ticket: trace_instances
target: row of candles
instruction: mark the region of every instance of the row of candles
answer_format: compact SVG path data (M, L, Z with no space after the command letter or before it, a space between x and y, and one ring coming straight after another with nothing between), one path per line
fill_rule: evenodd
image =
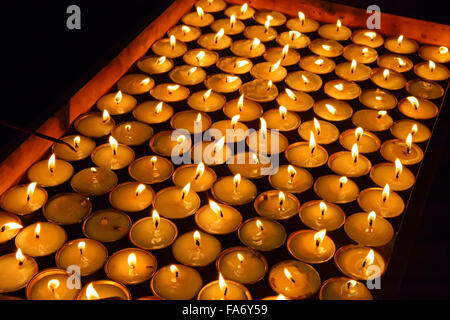
M295 260L287 260L272 266L268 281L279 297L304 298L318 291L321 284L319 275L309 264L322 263L334 257L337 267L350 278L333 278L323 284L320 296L371 298L364 285L352 279L365 280L373 274L369 266L376 265L384 273L385 263L379 252L368 247L383 246L393 238L393 228L386 218L396 217L404 211L403 199L394 191L408 190L416 181L411 171L402 165L418 164L423 158L423 151L414 143L428 140L431 134L427 127L414 120L400 120L394 124L386 110L395 108L398 100L388 91L403 88L407 83L401 73L412 69L412 63L406 56L379 56L379 69L370 70L365 64L377 60L376 47L383 45L392 52L408 54L418 50L417 42L401 37L384 40L379 33L372 31L352 31L340 23L322 26L300 13L285 24L291 31L278 35L273 27L287 22L285 16L276 12L257 11L246 5L228 7L224 12L230 19L215 20L208 12L224 10L226 4L220 0L200 0L196 11L186 14L182 20L186 25L173 27L168 33L170 37L156 42L151 49L159 56L145 57L136 64L141 70L151 74L168 72L173 84L157 84L148 75L132 74L122 77L117 84L119 91L102 97L96 105L103 113L87 113L75 121L75 128L81 135L67 136L63 140L74 145L76 152L61 144L54 145L52 157L32 165L27 174L32 183L11 188L0 199L1 208L14 214L1 213L0 243L15 238L17 252L0 257L1 270L0 292L15 291L27 285L27 297L39 299L94 299L104 297L132 298L125 285L151 280L151 288L155 296L170 299L248 299L252 297L244 285L260 281L269 270L264 257L259 251L275 250L285 243ZM429 62L416 65L415 73L424 79L406 86L419 97L430 97L440 86L432 81L446 80L449 72L443 64L450 58L445 47L423 46L418 53ZM272 138L272 129L287 131L298 130L300 137L307 141L290 144L281 133L277 133L280 143L271 153L284 153L290 164L281 166L268 180L274 189L258 194L252 179L261 177L261 169L271 165L259 157L260 137ZM236 131L218 140L191 146L189 135L180 135L176 141L171 141L171 132L154 132L148 124L169 121L172 127L193 133L200 126L201 130ZM430 100L410 96L397 103L400 112L412 119L428 119L436 116L438 109ZM95 281L79 290L68 290L64 285L68 275L63 269L70 265L80 265L83 277L103 268L111 281ZM244 153L245 164L231 163L227 165L234 175L217 178L212 166L225 163L229 156L227 144L245 140L253 152ZM200 153L202 162L175 168L166 157L179 145L182 152ZM173 255L180 264L158 268L156 259L149 250L156 250L171 246ZM324 91L332 98L316 102L306 93L316 91L323 85L319 75L333 71L343 80L332 80L324 85ZM336 251L333 241L325 233L342 227L350 238L359 244L342 247ZM205 266L215 262L220 275L219 280L203 286L201 275L193 267ZM310 230L300 230L287 237L284 227L276 221L297 215ZM117 241L127 235L137 248L123 249L110 256L101 242ZM214 234L228 234L236 231L244 246L224 250ZM177 227L171 220L192 216L201 230L178 235ZM54 253L58 269L45 270L37 275L37 265L33 258ZM85 238L68 241L66 231L60 225L83 222ZM88 196L108 194L112 208L93 212ZM19 216L41 210L49 222L39 222L23 228ZM49 199L44 188L63 184L69 180L75 193L59 194ZM241 213L232 206L252 203L260 217L243 221ZM149 141L155 155L136 159L132 147ZM306 169L322 166L326 163L336 175L323 176L315 181ZM365 212L354 214L347 218L338 204L356 201ZM362 190L349 178L368 175L378 187ZM301 204L295 195L312 187L320 199ZM331 122L351 118L358 127L341 133ZM89 157L97 167L87 168L75 173L71 163ZM152 215L132 223L126 212L136 212L148 209L153 204ZM373 166L363 154L379 151L388 162ZM136 182L119 183L114 170L126 168ZM322 120L301 121L297 113L312 108ZM346 150L329 155L321 145L338 141ZM139 120L116 124L111 116L130 112ZM355 112L344 100L357 98L370 109ZM185 100L193 110L175 113L169 103ZM171 178L175 185L155 193L150 185ZM260 129L249 136L243 133L249 128L243 123L260 118ZM380 88L362 91L353 81L363 81L369 78ZM221 109L230 119L213 123L207 113ZM197 192L210 190L215 199L202 207ZM397 138L383 143L372 131L388 130ZM203 68L215 63L226 74L207 76ZM138 104L133 95L147 92L157 100ZM263 112L260 103L276 99L281 107ZM296 50L307 46L320 57L301 57ZM191 94L187 86L204 82L208 89ZM215 51L229 47L237 57L219 57ZM250 73L257 79L243 85L238 74ZM223 94L239 90L241 97L227 102ZM284 66L298 63L303 70L288 74ZM94 139L110 134L109 143L97 147ZM291 88L279 94L274 82L283 81ZM184 42L197 40L202 49L188 50ZM341 54L350 61L336 66L331 58ZM325 39L311 41L304 33L316 31ZM243 33L249 40L232 41L227 35ZM252 17L261 25L245 27L241 21ZM172 59L181 56L188 65L175 68ZM265 49L263 42L274 40L283 47ZM250 58L262 55L267 61L253 66ZM199 27L209 26L217 33L201 35ZM355 43L343 49L339 42L351 37Z

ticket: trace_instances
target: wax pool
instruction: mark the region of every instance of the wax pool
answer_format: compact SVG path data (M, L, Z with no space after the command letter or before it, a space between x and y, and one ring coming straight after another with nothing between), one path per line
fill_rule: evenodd
M95 212L84 221L83 226L83 233L88 237L103 242L112 242L122 239L127 233L131 226L131 219L125 213L112 209L103 209Z

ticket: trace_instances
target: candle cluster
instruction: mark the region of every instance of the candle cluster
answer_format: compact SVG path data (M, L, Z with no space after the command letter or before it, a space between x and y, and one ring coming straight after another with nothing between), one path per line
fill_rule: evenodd
M267 299L304 299L316 295L321 299L373 299L363 281L381 276L386 271L388 258L380 253L392 240L424 154L424 146L431 136L430 127L439 110L435 101L443 96L442 82L448 80L450 55L446 47L422 46L402 35L386 38L374 30L352 30L344 25L345 19L322 25L302 12L292 18L276 11L258 10L247 5L229 5L222 0L198 0L193 11L182 16L180 23L167 31L167 37L153 43L150 54L141 58L130 72L118 81L115 88L97 101L96 110L77 117L69 135L62 138L72 149L61 143L55 144L49 157L32 165L27 172L28 182L14 186L0 197L0 242L13 242L17 250L0 255L0 293L13 293L25 288L26 299L89 299L188 299L213 300L262 298ZM72 266L78 266L82 285L73 289L67 285ZM39 257L55 256L55 265L38 265ZM327 278L330 264L346 277ZM257 292L252 285L265 282L266 291ZM424 61L414 65L416 51ZM273 156L279 158L279 167L271 163ZM186 162L173 162L174 153ZM94 275L97 280L87 282L85 277ZM198 134L212 139L197 140ZM239 143L246 148L236 152Z

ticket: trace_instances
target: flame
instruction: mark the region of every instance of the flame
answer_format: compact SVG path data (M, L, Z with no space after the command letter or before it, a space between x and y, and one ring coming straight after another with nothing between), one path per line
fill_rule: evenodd
M197 70L197 67L193 67L191 68L187 71L187 75L188 77Z
M205 51L199 51L196 55L196 57L195 55L197 61L203 60L206 54Z
M227 286L225 281L221 273L219 273L219 286L220 290L224 293L225 296L227 290Z
M263 230L264 228L263 224L258 218L256 221L256 225L259 229Z
M386 184L384 188L383 187L382 196L383 203L387 201L389 199L390 193L390 189L389 184Z
M217 45L218 42L223 36L225 32L223 28L221 28L216 34L214 37L214 41Z
M314 63L319 66L322 66L324 62L325 61L321 58L319 58L315 60Z
M320 135L321 129L319 121L315 118L313 119L314 125L314 127L317 135Z
M98 170L94 167L91 167L90 169L92 173L96 173L97 171Z
M363 267L366 267L372 264L374 261L375 255L374 257L374 252L371 248L370 250L365 259L364 258Z
M193 235L194 243L195 241L196 246L200 246L201 235L200 235L199 231L196 230Z
M292 276L290 272L289 272L287 268L284 268L284 273L286 277L287 278L291 281L294 282L295 282L295 281Z
M27 201L28 201L33 197L37 183L35 182L33 182L29 184L27 188Z
M412 133L409 133L407 136L407 137L405 141L407 148L407 153L410 153L412 146Z
M252 157L252 163L254 164L258 164L259 162L257 155L255 153L251 153Z
M365 47L363 48L362 49L361 53L363 56L369 52L369 49Z
M403 41L404 37L403 35L402 35L400 35L397 40L398 47L399 45L400 47Z
M181 135L177 137L176 140L178 143L179 144L181 144L185 142L186 138L186 137L187 136Z
M225 143L225 136L222 136L216 143L215 141L214 148L214 154L221 150L222 150L223 147Z
M233 29L235 25L236 21L236 17L233 13L230 18L230 29Z
M364 131L362 127L357 127L355 130L355 137L358 142L363 135Z
M180 85L168 85L167 88L168 93L171 94L175 91L179 89L180 87Z
M146 77L146 78L140 81L140 85L143 86L147 85L150 81L150 78Z
M179 272L178 268L174 265L170 265L169 270L170 268L171 273L175 275L175 277L178 277Z
M209 200L209 206L213 212L215 212L217 214L222 216L222 211L219 205L215 202L211 200Z
M397 58L400 68L401 67L402 67L406 65L406 62L400 57Z
M14 230L23 228L23 226L17 223L11 222L12 223L7 223L3 225L1 229L2 231L7 230Z
M39 238L41 229L41 225L42 224L38 223L35 228L34 233L36 238Z
M292 41L293 41L301 36L301 33L297 31L293 30L289 31L288 33L291 40Z
M406 98L416 110L417 110L419 106L419 102L417 98L412 96L410 96Z
M345 183L346 184L348 182L348 178L344 176L343 176L339 179L340 187L341 189Z
M153 223L156 229L158 226L160 221L160 217L157 211L157 210L154 209L152 212L152 217Z
M443 46L440 46L438 50L440 54L445 54L449 52L447 51L449 51L447 47Z
M273 72L278 69L281 63L281 60L283 59L279 59L276 63L272 64L269 69L269 72Z
M325 104L325 106L328 111L329 112L334 115L335 115L337 110L336 109L336 108L329 104Z
M152 167L154 167L157 161L157 157L156 156L152 156L150 160L151 162Z
M289 174L289 175L292 179L296 174L297 173L295 168L291 165L288 165L288 169L287 170Z
M322 44L322 48L327 51L330 51L332 47L330 45Z
M53 153L50 157L48 161L48 169L50 173L54 173L53 172L55 168L55 162L56 162L55 158L55 154Z
M129 268L133 269L136 268L136 255L134 253L130 253L128 256L128 264Z
M326 234L326 229L322 229L314 234L314 242L317 248L318 247L319 247L323 240Z
M164 56L159 57L156 61L156 64L159 65L163 64L166 60L166 57Z
M356 286L357 282L358 281L352 280L350 280L346 282L346 286L348 290L350 290L354 288Z
M379 110L377 114L378 114L377 118L381 118L383 116L387 115L387 111L383 110Z
M81 140L80 136L78 136L74 137L74 140L73 140L75 148L78 148L79 145Z
M309 148L311 151L311 153L313 153L316 147L316 143L313 132L311 131L310 131Z
M344 87L343 83L339 83L340 84L333 85L335 86L333 87L339 91L341 91L345 88Z
M83 254L84 249L85 251L86 243L84 241L80 241L78 244L78 248L81 254Z
M249 63L247 60L239 60L241 61L236 61L235 66L233 67L237 68L240 68Z
M262 42L257 38L255 37L252 42L251 47L250 45L250 50L254 50L252 49L255 48Z
M429 63L429 68L430 72L434 72L434 71L436 67L435 63L431 60L429 60L428 65Z
M231 124L233 130L234 129L236 125L240 118L240 117L239 113L238 115L233 116L231 120Z
M324 215L326 213L327 209L327 204L326 206L325 202L321 201L319 204L320 212L321 210L321 215Z
M336 30L338 33L340 29L342 25L342 24L339 18L336 23Z
M306 18L304 13L300 11L299 10L298 15L299 19L302 25L304 25L305 21L305 17Z
M121 90L118 90L118 91L114 97L114 100L116 104L119 104L122 100L123 96Z
M159 114L162 110L163 106L163 102L162 101L158 103L155 108L155 114Z
M25 258L20 248L16 251L16 255L15 256L17 261L21 264L23 264L25 260Z
M204 16L204 10L199 6L197 6L196 9L197 13L201 20L203 20Z
M383 74L384 80L387 81L390 75L390 73L389 69L384 69Z
M191 28L185 25L184 24L181 28L181 29L185 36L189 31L190 33Z
M287 44L283 47L282 52L282 60L284 60L287 56L289 49L289 44Z
M358 146L357 143L354 143L351 150L352 158L355 164L358 160L359 154Z
M88 300L100 299L100 298L92 283L90 283L87 288L86 291L86 296Z
M264 136L267 134L267 124L264 118L261 117L260 120L260 130Z
M244 94L241 94L240 98L238 100L237 105L240 112L242 111L244 103Z
M195 121L196 122L201 122L202 121L202 117L201 113L198 113L196 118Z
M268 91L272 88L273 84L272 80L269 80L267 83L267 89L266 90Z
M139 196L146 188L147 187L143 184L139 184L137 188L136 189L136 196Z
M369 226L371 226L372 227L374 222L376 218L376 214L375 211L371 211L368 215L368 220Z
M397 179L398 179L402 172L403 168L402 164L400 160L400 159L397 158L395 161L395 175Z
M50 291L54 292L60 285L60 281L56 280L58 279L53 279L49 281L48 280L47 286Z
M190 182L186 184L182 189L182 199L184 199L189 192L190 191L190 187L191 183Z
M279 294L276 298L276 300L287 300L287 299L283 294Z
M282 119L286 119L285 118L287 114L287 108L283 106L279 106L279 113Z
M110 116L109 112L105 109L103 112L102 117L102 121L104 122L108 122L110 120Z
M355 59L352 59L351 65L350 68L351 73L354 73L356 69L357 65L357 63Z
M241 7L240 11L241 15L243 15L247 12L248 8L248 4L246 3L244 3Z
M239 173L235 175L233 179L233 182L236 190L239 186L241 181L241 176Z
M271 20L273 20L273 16L269 15L267 15L266 20L264 24L265 28L265 32L267 33L270 27Z
M126 124L125 126L125 130L128 132L132 131L131 130L131 125L130 124Z
M239 77L235 76L227 75L225 78L225 82L228 83L236 81L238 78Z
M241 253L237 253L238 261L239 259L240 263L243 263L244 259L244 257Z
M199 164L197 166L195 173L195 179L197 179L201 176L202 176L205 170L205 164L204 166L203 162L199 162Z
M285 201L285 193L283 191L279 191L278 198L280 206L282 206Z
M295 101L297 100L297 97L293 91L287 88L286 87L285 91L289 98Z
M417 133L418 129L418 128L417 124L413 124L412 128L411 129L411 134L414 135Z
M109 142L111 149L112 150L114 155L116 155L118 148L118 143L116 139L112 136L109 137Z
M377 35L376 32L368 31L369 32L365 32L364 35L370 38L370 40L374 40L375 39Z
M172 50L174 50L176 43L176 39L174 35L171 35L169 40L170 44Z

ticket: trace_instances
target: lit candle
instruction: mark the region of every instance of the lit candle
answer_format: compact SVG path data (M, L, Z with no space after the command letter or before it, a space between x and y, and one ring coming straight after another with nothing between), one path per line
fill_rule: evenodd
M181 85L196 85L200 83L204 80L206 76L206 72L202 68L194 66L188 65L181 65L183 66L178 66L173 69L169 74L169 76L172 81Z
M213 31L217 32L221 29L224 29L226 35L236 35L240 33L245 29L245 24L241 21L236 19L236 15L232 14L229 19L220 19L216 20L212 23L211 28Z
M235 74L244 74L250 71L253 65L252 61L250 59L241 57L229 56L225 56L227 57L221 57L218 61L216 65L220 70L226 73Z
M274 63L270 62L262 62L254 65L250 72L253 77L257 79L270 80L274 82L280 82L286 77L287 73L286 68L281 66L281 59Z
M153 128L146 124L138 121L127 121L119 124L112 130L111 134L119 143L127 145L140 145L144 143L148 140L153 136Z
M74 172L74 169L72 165L64 160L56 159L55 154L52 154L48 160L43 160L38 162L34 164L28 169L27 174L28 180L36 182L41 186L46 187L51 187L59 185L64 183L71 178Z
M436 63L431 60L427 62L423 62L419 63L414 66L414 73L420 77L427 80L442 81L447 80L450 74L450 72L446 66L442 64Z
M0 292L13 292L24 288L27 284L38 271L38 265L34 259L27 255L23 255L21 249L18 249L16 253L11 253L1 256L0 257L0 267L2 272L0 279Z
M327 24L323 25L318 29L318 33L322 38L335 40L340 41L344 41L350 38L352 34L352 33L351 29L343 25L342 24L341 20L338 19L336 23L337 24Z
M147 92L154 86L155 82L152 78L144 74L127 74L118 80L117 84L117 88L122 92L126 94L137 95L142 94Z
M26 290L26 296L27 300L74 300L81 289L72 288L67 285L70 283L70 274L65 270L50 268L42 271L35 276L28 284Z
M412 134L410 133L405 140L395 139L387 140L381 145L380 152L385 160L393 162L399 159L402 164L409 165L413 165L418 163L422 161L424 154L420 147L412 142Z
M384 47L388 50L394 53L403 54L409 54L413 53L417 51L419 47L418 43L414 40L412 39L406 38L402 35L397 36L399 37L391 37L386 39L384 43Z
M206 90L198 91L190 95L187 101L188 105L193 109L200 111L208 112L212 112L220 110L223 106L225 104L226 100L225 96L219 93L213 92L212 89Z
M301 49L307 47L311 42L310 38L306 35L294 30L290 30L290 31L283 32L279 34L276 38L276 41L280 46L284 46L288 44L290 48L297 49Z
M299 126L298 131L301 138L308 141L311 140L310 137L311 132L313 132L315 142L319 144L331 144L339 138L339 131L336 126L331 123L327 121L322 120L318 120L314 118L315 119L304 122Z
M386 110L373 110L363 109L357 111L353 114L352 121L355 126L361 127L366 130L373 131L384 131L389 129L393 124L393 120Z
M224 10L227 6L226 2L222 0L198 0L194 5L202 7L205 12L218 12Z
M114 281L108 280L97 280L87 284L82 288L77 297L77 300L106 300L110 299L115 300L131 300L131 295L129 291L126 286L120 283Z
M373 300L372 294L371 294L369 289L362 283L349 278L343 277L337 278L331 278L325 281L322 286L319 293L319 299L322 300Z
M109 194L109 201L112 207L122 211L129 212L136 212L144 210L150 206L154 197L155 193L151 187L147 185L136 182L126 182L116 186Z
M231 119L237 115L239 115L239 121L244 122L252 121L256 120L260 118L263 112L262 106L258 103L254 101L249 99L245 99L242 93L239 98L240 99L235 99L227 101L223 108L223 111L226 116Z
M411 132L412 138L412 142L417 142L415 143L427 141L431 136L431 132L429 128L423 124L417 121L408 119L401 119L403 120L396 121L390 129L392 135L399 139L405 140Z
M89 238L102 242L108 243L117 241L126 236L131 226L131 220L128 215L120 211L113 209L103 209L94 212L83 222L82 229L84 235Z
M245 245L259 251L272 251L282 246L286 239L286 230L281 224L274 220L263 218L252 218L243 222L238 231L238 235L241 242Z
M209 190L217 178L216 174L212 168L205 166L203 162L199 162L198 164L190 164L184 165L178 168L173 174L172 179L175 185L183 187L190 182L190 186L192 190L196 192L200 192Z
M438 46L424 45L422 46L421 46L418 53L421 58L425 60L432 60L432 61L444 64L450 61L450 53L447 47L445 46Z
M42 209L44 217L49 221L62 225L68 225L82 222L91 212L92 208L92 204L88 198L78 193L59 193L50 198Z
M351 39L354 43L361 45L367 46L373 48L377 48L384 44L384 37L378 32L374 30L362 29L353 32Z
M325 175L327 176L322 176L317 179L314 184L314 190L317 195L321 198L329 202L342 204L343 203L349 203L355 201L359 192L359 188L357 184L351 180L344 176L332 175Z
M189 135L181 134L175 132L177 131L160 131L152 137L149 143L150 147L154 153L166 157L170 157L173 155L182 155L190 150L191 144L191 139ZM198 113L197 111L196 115L197 117ZM175 153L178 151L178 154Z
M322 79L317 75L309 71L297 71L288 74L285 80L286 84L291 88L297 90L305 92L312 92L316 91L320 89L322 85Z
M370 78L374 84L382 88L392 90L398 90L403 88L406 84L406 80L404 76L400 73L391 69L383 68L374 68L370 74Z
M36 257L46 256L54 253L64 244L67 239L67 233L61 226L48 222L38 222L21 229L15 239L15 243L16 247L21 249L24 254Z
M300 230L295 232L290 235L287 241L287 247L292 256L297 259L307 263L323 263L329 260L333 257L335 250L335 245L332 239L326 235L326 229L318 231L312 230Z
M369 108L377 110L387 110L395 108L397 105L397 98L391 93L385 90L378 88L376 89L369 89L363 90L358 100L364 105Z
M205 113L192 110L184 110L186 111L181 111L174 114L170 120L170 125L176 130L187 130L190 134L200 133L207 130L210 126L212 122L210 116Z
M150 94L157 100L168 102L175 102L184 100L188 97L190 93L189 89L181 85L173 83L163 83L156 86L150 90Z
M276 129L280 131L291 131L297 129L300 124L301 120L297 113L292 112L287 110L285 106L280 105L278 109L271 109L266 111L262 116L266 121L268 129Z
M334 260L340 271L351 278L359 280L367 280L374 276L380 278L386 269L386 264L382 256L374 250L363 246L355 245L348 245L342 247L336 252Z
M239 211L232 207L224 204L219 204L209 199L209 204L202 207L196 212L195 217L196 224L204 231L213 234L228 234L233 232L237 230L241 224L242 220L242 216Z
M377 247L385 245L392 240L394 233L393 227L387 220L382 217L377 215L374 210L368 213L362 212L353 214L347 217L344 227L346 234L353 240L359 244L372 247Z
M336 75L345 80L350 81L363 81L369 79L370 75L372 69L364 64L359 63L354 59L350 62L344 62L336 66L335 71Z
M364 156L359 154L358 148L358 144L354 143L352 147L351 151L340 151L333 154L329 157L328 164L329 168L334 172L339 175L345 175L349 177L358 177L363 176L369 173L372 166L370 160Z
M369 46L362 45L356 44L350 44L345 47L343 51L343 57L349 61L355 60L359 63L369 64L372 63L377 60L378 56L378 55L377 51Z
M206 266L213 262L221 252L222 248L221 243L214 236L198 231L192 231L181 235L176 239L172 246L172 254L177 261L185 265L199 267Z
M340 100L351 100L359 97L362 91L359 85L354 82L344 80L334 79L336 80L331 80L324 84L324 92L331 97Z
M109 134L115 125L114 121L107 110L104 110L103 113L86 113L79 116L74 122L74 127L76 131L83 135L88 137L97 138L105 136Z
M313 200L303 204L300 209L299 216L302 222L307 226L315 230L320 230L324 229L328 231L332 231L340 228L344 224L345 220L345 214L343 210L336 204L320 200Z
M217 52L201 48L198 48L187 51L183 56L183 59L185 63L193 66L202 67L208 67L216 63L219 58L219 56Z
M323 99L315 102L313 109L315 114L326 120L333 121L342 121L347 119L351 117L353 113L353 108L347 102L335 99Z
M153 202L153 207L164 217L171 219L179 219L187 217L195 213L200 206L200 199L198 195L195 191L190 190L190 183L187 183L184 187L180 187L176 186L168 187L159 191L156 195Z
M264 155L251 152L240 152L234 156L233 160L229 159L228 163L228 167L232 174L241 174L241 176L252 179L260 178L266 175L273 170L272 164L269 158L264 156Z
M241 40L233 41L230 49L233 54L240 57L255 58L260 56L263 55L266 49L264 45L258 38L253 38L255 39Z
M233 92L239 89L242 84L242 80L238 76L222 73L218 74L214 74L209 76L208 75L205 81L205 86L209 89L211 89L217 92L224 93L228 93Z
M328 154L326 150L321 146L316 144L313 132L310 132L310 137L309 142L297 142L289 145L285 152L285 156L290 163L296 166L302 167L311 168L319 167L326 163L328 158Z
M309 33L314 32L319 28L320 24L316 21L312 19L306 17L306 16L303 12L299 11L298 14L298 19L297 17L289 19L286 23L286 25L288 29L297 31L303 33Z
M239 173L234 176L227 176L219 178L214 184L211 190L214 197L219 201L231 205L242 205L253 201L257 194L257 188L250 180L246 178L241 176Z
M210 141L202 141L192 147L191 152L191 157L194 162L203 162L209 166L215 166L220 165L226 163L231 156L232 152L231 148L227 145L225 145L225 138L223 135L221 138L216 140Z
M231 37L225 34L225 32L223 28L222 28L216 33L208 33L203 35L199 38L198 43L201 47L211 50L223 50L231 46L232 41Z
M198 295L197 300L251 300L251 296L249 291L241 284L230 280L225 281L220 273L219 275L219 280L211 282L204 286L201 290Z
M167 180L172 174L174 169L171 161L163 157L154 155L152 156L146 156L139 158L132 162L129 166L128 171L131 177L136 180L143 183L150 184L158 183Z
M173 60L164 56L145 56L141 58L136 62L137 67L142 71L149 74L160 74L165 73L172 69L174 65Z
M298 198L294 195L290 193L277 190L270 190L262 193L255 199L254 204L255 211L261 216L271 219L278 220L283 220L288 219L295 215L299 212L300 204Z
M119 144L116 139L112 136L109 137L109 143L104 144L99 146L92 152L91 157L92 162L98 166L106 169L117 170L127 167L130 163L134 160L135 156L133 149L128 146L123 144Z
M355 129L350 129L345 131L340 134L339 141L344 148L348 150L352 150L354 144L357 144L359 154L360 153L370 153L374 152L378 150L381 144L380 139L374 134L368 131L364 131L362 127L359 127Z
M385 184L384 188L370 188L362 190L358 196L358 204L365 212L369 212L374 211L379 215L386 218L390 218L395 217L399 215L404 211L405 205L403 199L396 193L390 190L389 184Z
M155 54L160 56L164 56L168 58L176 58L182 56L187 50L187 45L181 41L176 39L174 35L172 35L168 38L163 38L156 41L152 46L152 50ZM184 20L183 22L187 24Z
M383 188L387 184L389 184L390 188L395 191L401 191L406 190L410 188L414 185L415 181L415 177L413 173L407 168L403 167L400 160L396 159L394 163L380 163L373 166L370 173L370 177L374 183Z
M201 29L197 27L184 25L176 25L169 29L167 33L169 37L173 35L176 39L185 42L190 42L196 40L200 37L201 33Z
M301 193L311 188L314 180L312 176L309 171L303 168L298 167L291 165L281 165L276 173L269 176L269 182L273 188L284 191L294 193Z
M105 194L112 190L116 185L118 181L117 175L111 170L99 167L93 167L89 168L86 168L76 173L72 178L70 183L73 190L83 195L90 196L97 196Z
M6 212L2 212L0 215L0 244L8 241L14 238L20 230L21 229L23 228L22 223L19 217L14 214Z
M379 67L384 68L388 68L398 72L406 72L412 69L413 67L413 62L408 58L404 56L400 55L388 54L386 54L379 57L377 62Z
M32 213L38 210L46 203L48 196L47 192L42 188L38 186L36 182L32 182L28 184L18 185L14 186L7 190L0 198L0 204L3 210L19 215L24 215Z
M59 158L66 161L76 161L84 159L88 157L95 148L96 144L93 140L87 137L78 135L69 135L60 139L66 142L74 147L75 151L70 148L66 145L62 143L56 143L52 148L52 152Z
M288 140L283 134L278 131L272 130L267 130L267 124L264 118L260 118L260 130L252 132L248 137L246 141L250 149L258 153L269 154L276 154L281 153L285 151L288 145Z
M270 27L271 23L274 18L273 16L269 15L267 15L267 17L263 25L253 25L249 26L244 29L244 36L247 38L252 39L257 37L259 39L264 42L266 42L271 41L275 39L277 35L277 31L275 29Z
M276 100L278 104L286 107L288 111L300 112L309 110L314 104L314 99L308 94L302 91L292 90L286 87L285 90L279 94Z
M114 115L126 114L133 110L137 103L137 100L131 95L124 93L120 90L116 91L118 92L113 93L109 93L103 96L98 100L96 104L97 108L101 111L107 110L109 114Z
M313 53L317 55L326 57L331 58L340 56L343 52L344 47L338 42L334 40L331 40L319 38L314 40L309 44L309 48Z

